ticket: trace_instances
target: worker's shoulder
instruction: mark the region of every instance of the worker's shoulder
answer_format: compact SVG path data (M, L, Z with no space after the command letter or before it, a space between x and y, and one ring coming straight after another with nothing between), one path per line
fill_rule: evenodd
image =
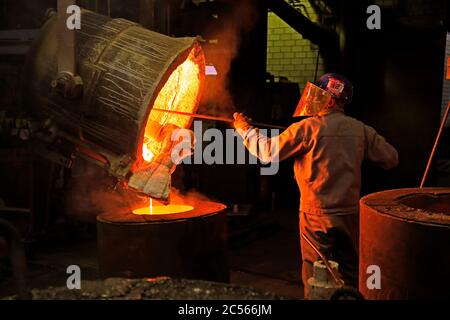
M357 119L348 115L344 114L342 114L343 116L342 118L343 120L355 125L362 126L366 126L366 124L360 120Z
M294 123L289 126L289 129L294 130L304 130L310 126L311 126L312 122L311 119L313 118L304 118Z
M349 116L342 112L336 112L328 114L313 116L302 120L297 123L298 124L305 127L310 126L316 126L325 125L331 123L346 122L350 124L359 125L363 125L365 124L361 121Z
M304 120L304 131L310 131L316 134L335 135L365 136L365 133L369 127L359 120L350 116L349 116L342 112L335 112L327 114L315 116Z
M293 124L289 127L289 131L293 132L297 132L299 133L304 137L311 136L315 133L321 131L322 129L325 125L324 121L318 117L315 116L311 117L305 118Z
M378 134L378 133L375 128L371 127L373 126L368 125L362 121L352 117L345 115L345 118L343 118L344 123L343 128L344 126L347 130L346 131L366 137L373 137L373 136ZM342 121L339 126L342 127Z
M330 114L313 116L303 119L291 125L291 127L298 129L305 129L312 128L316 129L319 127L326 127L335 124L342 125L343 123L347 126L354 127L369 127L364 123L357 119L340 112Z
M345 124L346 126L357 127L361 128L368 127L364 122L346 114L343 112L336 112L330 114L323 117L322 116L324 122L333 123L337 123L340 125Z
M291 130L296 130L296 131L300 130L305 131L312 128L316 128L320 127L323 123L323 120L318 117L314 116L312 117L308 117L300 120L290 125L289 128Z
M347 115L345 115L345 120L354 125L362 128L366 131L376 131L374 128L369 125L368 125L362 121Z

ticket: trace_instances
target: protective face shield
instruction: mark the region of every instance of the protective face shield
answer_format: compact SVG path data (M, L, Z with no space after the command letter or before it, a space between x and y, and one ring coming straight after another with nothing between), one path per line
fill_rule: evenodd
M332 94L308 81L304 90L300 101L298 105L294 114L294 117L309 116L314 116L318 114L322 111L327 108L332 98Z

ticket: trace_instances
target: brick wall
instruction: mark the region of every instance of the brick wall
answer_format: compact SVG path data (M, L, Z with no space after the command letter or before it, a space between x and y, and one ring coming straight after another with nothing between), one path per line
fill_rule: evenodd
M276 77L287 77L290 81L299 83L302 89L307 81L314 81L314 77L315 73L318 50L310 41L305 39L276 15L272 12L268 12L268 38L267 71ZM317 15L311 7L308 0L301 3L306 6L306 13L302 11L303 15L307 13L312 21L317 21ZM324 72L323 61L319 57L318 77Z

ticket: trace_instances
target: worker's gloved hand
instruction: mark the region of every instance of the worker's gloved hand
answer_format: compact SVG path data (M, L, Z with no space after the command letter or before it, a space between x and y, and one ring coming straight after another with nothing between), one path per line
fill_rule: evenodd
M250 122L253 120L251 119L243 114L244 113L234 113L233 117L235 118L234 125L235 129L241 131L245 131L251 128Z

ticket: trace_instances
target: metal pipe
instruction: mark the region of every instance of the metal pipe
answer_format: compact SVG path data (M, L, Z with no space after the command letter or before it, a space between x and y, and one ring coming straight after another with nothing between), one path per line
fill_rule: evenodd
M174 110L170 110L155 108L153 108L152 111L156 111L174 114L185 116L189 116L195 118L209 120L219 121L229 123L234 123L235 120L230 118L214 116L206 115L191 113L183 112ZM250 124L257 126L270 128L281 129L286 129L286 127L256 122L251 122Z
M431 153L428 161L426 169L421 182L420 186L421 190L423 188L429 172L435 153L444 127L447 121L450 111L450 101L449 101L443 118L440 127L439 131L437 136Z

